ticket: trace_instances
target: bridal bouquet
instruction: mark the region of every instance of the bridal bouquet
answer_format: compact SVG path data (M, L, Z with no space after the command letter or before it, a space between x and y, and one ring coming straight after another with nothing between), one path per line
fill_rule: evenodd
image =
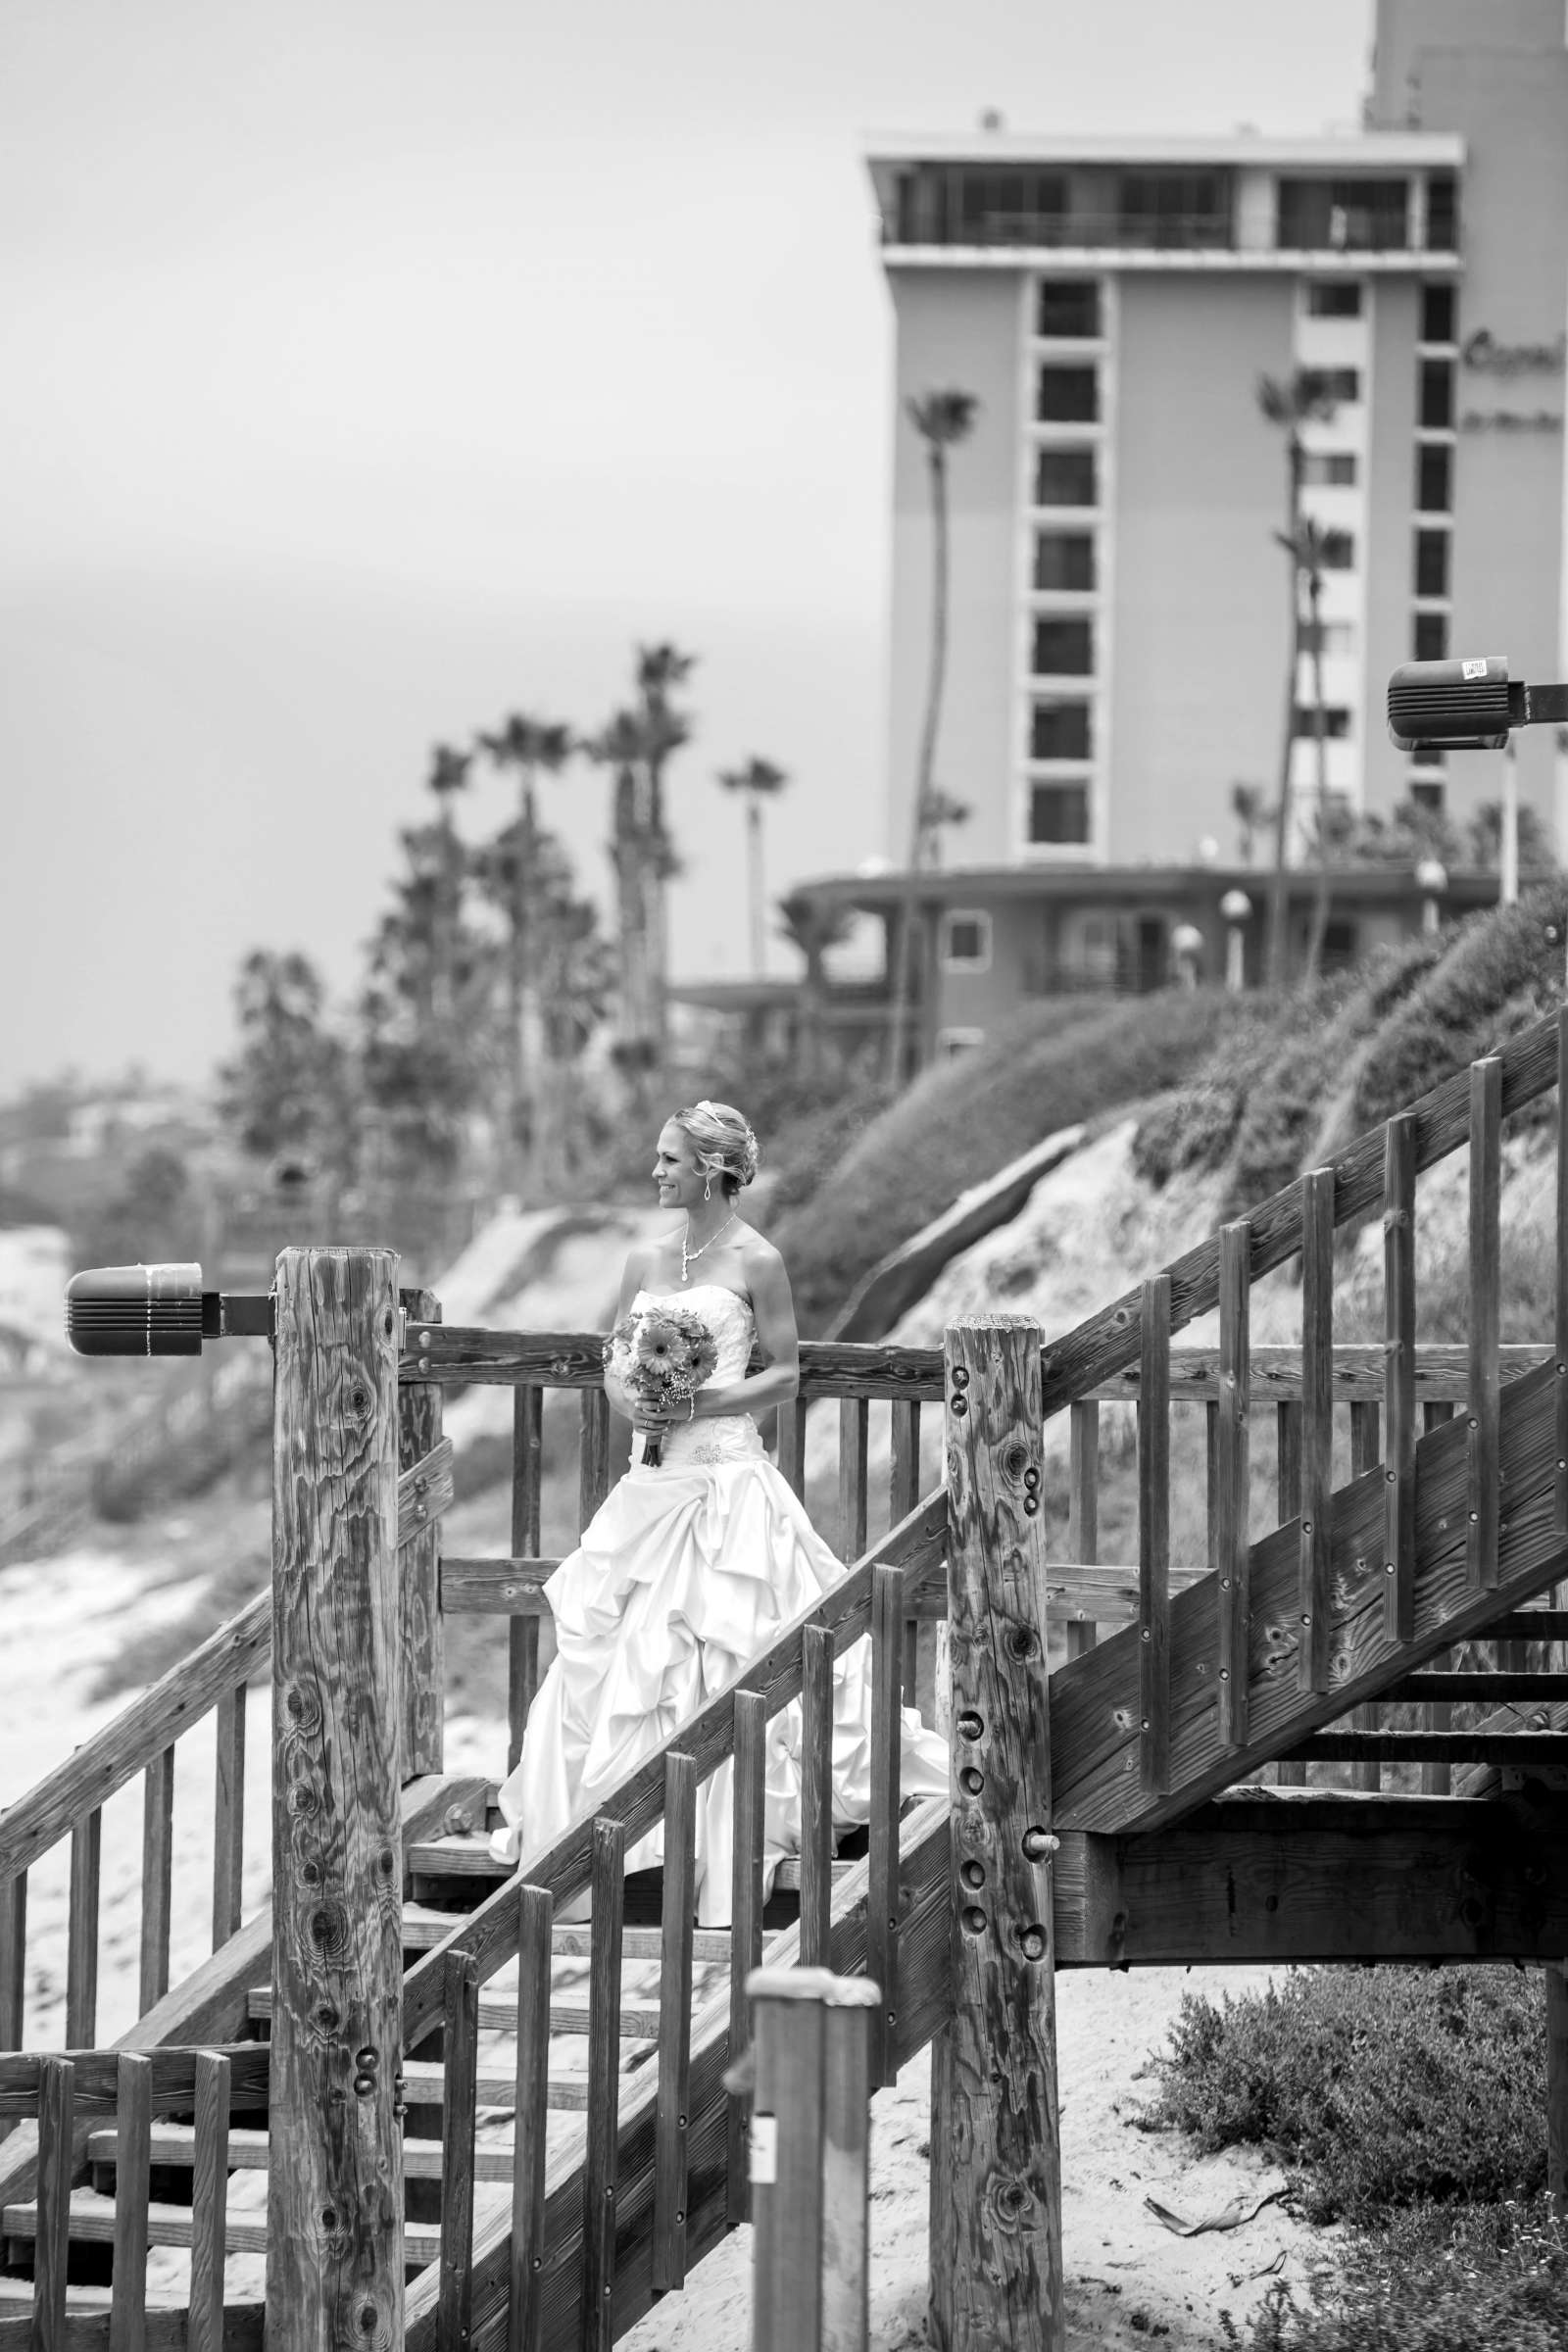
M605 1344L604 1362L614 1370L628 1392L647 1408L666 1413L689 1401L712 1374L717 1358L716 1345L707 1326L695 1312L682 1307L662 1307L624 1316ZM643 1464L656 1467L662 1462L662 1439L659 1433L644 1433Z

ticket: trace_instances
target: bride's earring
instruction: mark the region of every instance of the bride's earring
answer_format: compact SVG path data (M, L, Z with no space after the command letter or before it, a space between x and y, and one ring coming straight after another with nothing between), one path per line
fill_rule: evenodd
M711 1194L711 1173L710 1170L705 1177L704 1197L705 1200L710 1200Z

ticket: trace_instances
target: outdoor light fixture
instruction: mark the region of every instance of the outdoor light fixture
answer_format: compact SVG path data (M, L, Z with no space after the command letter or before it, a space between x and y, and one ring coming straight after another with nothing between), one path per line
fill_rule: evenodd
M204 1339L234 1336L270 1336L273 1327L271 1298L268 1296L228 1297L202 1289L202 1268L196 1261L89 1269L77 1273L67 1286L67 1334L74 1350L87 1356L200 1355Z
M1391 674L1388 689L1388 723L1395 746L1407 755L1424 748L1497 750L1506 747L1511 729L1524 725L1568 722L1568 685L1532 685L1510 681L1507 657L1485 657L1404 663Z

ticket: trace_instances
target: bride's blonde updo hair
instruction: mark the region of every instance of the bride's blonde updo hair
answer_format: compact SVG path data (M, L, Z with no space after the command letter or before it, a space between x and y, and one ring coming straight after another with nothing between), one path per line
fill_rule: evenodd
M689 1139L698 1164L709 1181L717 1178L726 1197L731 1199L740 1188L753 1182L760 1158L758 1138L742 1112L731 1105L704 1099L692 1106L673 1113L672 1121Z

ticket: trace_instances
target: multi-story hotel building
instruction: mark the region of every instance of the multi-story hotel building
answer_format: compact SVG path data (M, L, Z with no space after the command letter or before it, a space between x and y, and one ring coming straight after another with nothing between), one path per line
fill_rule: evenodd
M926 1045L966 1041L1028 988L1165 968L1170 925L1184 917L1204 932L1209 969L1223 957L1217 904L1239 880L1261 905L1261 873L1238 874L1233 787L1242 780L1274 797L1282 759L1290 636L1285 436L1260 414L1259 379L1310 375L1324 412L1304 424L1302 510L1324 532L1321 647L1329 788L1356 808L1387 814L1409 795L1463 820L1502 789L1495 755L1409 761L1393 747L1383 718L1388 674L1404 660L1506 652L1518 676L1558 676L1563 648L1564 325L1568 308L1568 68L1563 0L1377 0L1373 81L1360 133L1338 137L1098 139L983 128L968 136L878 141L868 159L897 330L887 848L890 868L906 870L931 632L933 528L925 448L907 409L931 390L961 389L977 401L972 432L950 450L951 637L935 777L971 814L924 890ZM1293 694L1292 800L1304 816L1316 790L1311 662L1303 651ZM1558 834L1550 729L1521 738L1520 794ZM892 916L898 872L812 884L812 893ZM1336 906L1340 953L1365 945L1371 919ZM1194 872L1188 897L1139 881L1151 866Z

